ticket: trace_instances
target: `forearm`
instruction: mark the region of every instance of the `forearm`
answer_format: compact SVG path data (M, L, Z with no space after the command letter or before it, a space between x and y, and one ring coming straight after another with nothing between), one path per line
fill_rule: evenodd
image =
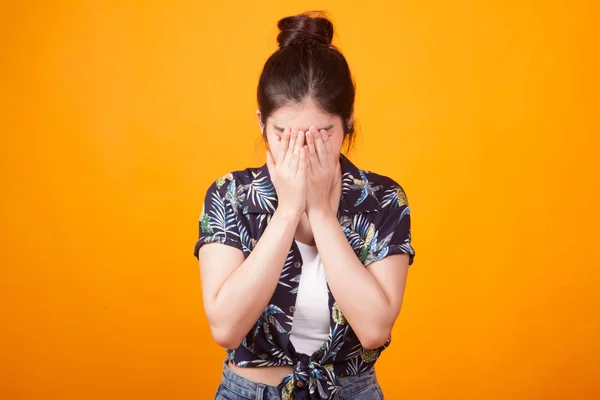
M348 242L333 212L329 209L323 212L313 213L310 220L315 240L326 274L331 291L344 315L361 341L364 347L378 347L388 336L396 316L390 303L375 278L363 265Z
M277 210L270 221L263 234L248 257L227 279L217 293L211 305L213 318L212 325L216 325L217 329L225 331L233 343L239 343L252 328L270 300L276 288L295 233L299 217L285 212Z

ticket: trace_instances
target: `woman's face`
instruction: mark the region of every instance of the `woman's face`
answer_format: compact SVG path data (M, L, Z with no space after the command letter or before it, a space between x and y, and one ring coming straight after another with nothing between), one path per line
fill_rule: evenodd
M306 102L294 105L290 105L279 108L266 120L266 136L269 147L276 160L280 150L281 142L281 136L285 128L292 128L297 127L299 131L306 132L311 126L315 126L319 131L324 129L329 136L333 150L340 154L344 138L344 132L341 117L324 113L314 104L312 100ZM261 122L260 113L257 111L261 131L265 131Z

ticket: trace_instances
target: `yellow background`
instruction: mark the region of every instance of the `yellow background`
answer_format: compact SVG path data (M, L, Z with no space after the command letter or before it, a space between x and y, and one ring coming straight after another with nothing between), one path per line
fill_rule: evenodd
M207 186L224 172L264 162L255 115L255 89L262 65L275 46L278 18L314 8L330 11L338 33L335 40L347 57L357 81L358 140L350 158L361 167L392 176L406 188L411 204L416 261L410 271L403 309L393 333L393 343L378 362L378 375L387 399L600 399L600 251L599 97L598 8L596 1L464 1L332 2L73 1L29 2L12 0L0 5L1 149L2 174L0 300L0 399L210 399L217 385L224 351L212 342L202 307L197 261L192 254L202 200Z

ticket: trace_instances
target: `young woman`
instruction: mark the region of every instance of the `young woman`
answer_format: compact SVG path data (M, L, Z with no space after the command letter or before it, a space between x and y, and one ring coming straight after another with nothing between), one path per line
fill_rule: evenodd
M343 143L353 139L355 89L348 65L343 55L332 45L333 27L328 19L316 14L301 14L279 20L279 48L265 63L258 86L258 122L268 145L265 166L231 172L215 181L208 190L199 223L200 230L194 253L199 258L204 306L215 342L228 350L216 399L377 399L384 398L373 368L379 354L390 344L390 334L401 307L408 269L415 255L411 243L409 209L404 191L393 179L357 168L341 151Z

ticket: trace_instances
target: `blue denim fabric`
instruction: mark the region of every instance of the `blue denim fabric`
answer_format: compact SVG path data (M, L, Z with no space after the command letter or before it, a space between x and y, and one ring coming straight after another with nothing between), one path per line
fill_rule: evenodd
M277 386L268 385L249 380L239 375L230 369L226 360L223 366L222 380L215 395L214 400L275 400L280 398ZM384 398L373 367L367 371L359 375L353 376L345 376L340 379L341 390L338 399L341 400L381 400Z

